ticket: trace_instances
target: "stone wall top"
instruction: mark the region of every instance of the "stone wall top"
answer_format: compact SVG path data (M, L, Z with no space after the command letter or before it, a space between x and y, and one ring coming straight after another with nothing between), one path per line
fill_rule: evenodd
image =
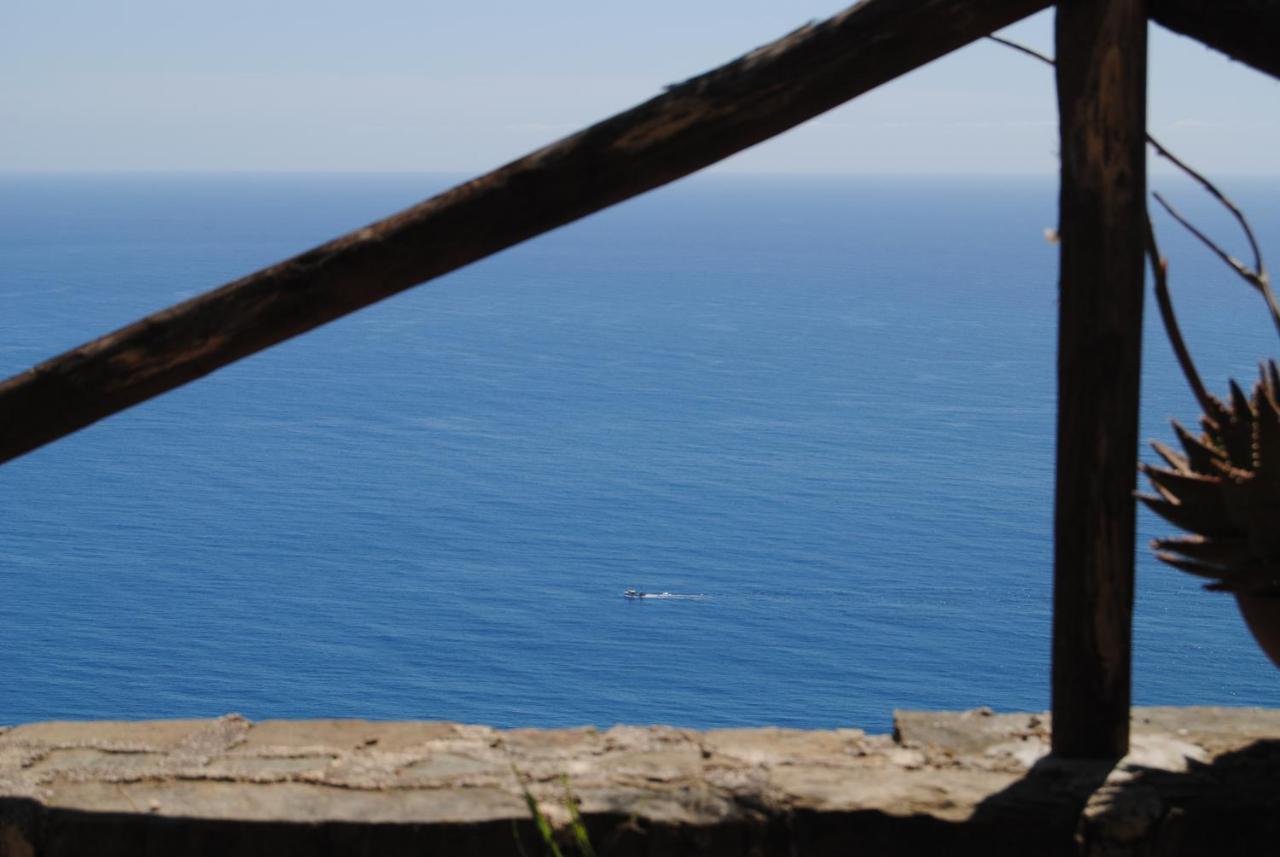
M994 712L898 712L894 735L868 735L860 730L805 731L775 728L695 731L661 726L534 730L442 723L345 720L252 722L236 715L193 721L32 723L0 731L0 855L128 853L146 841L149 854L162 832L221 831L242 831L248 854L276 835L313 837L342 828L343 836L404 834L417 854L437 836L474 835L502 853L515 853L512 827L524 831L531 854L541 853L530 831L526 787L556 826L568 823L567 792L594 833L619 853L650 853L655 837L674 837L682 853L783 853L800 840L836 848L849 837L884 841L873 853L898 853L922 837L955 853L1002 852L990 843L1038 844L1043 853L1072 853L1079 842L1151 836L1180 826L1182 842L1208 814L1253 808L1259 824L1280 770L1280 710L1158 707L1134 710L1132 754L1120 763L1065 763L1048 758L1048 715ZM697 850L719 837L739 843L728 850ZM120 839L120 851L102 850L104 829ZM342 848L311 842L310 853L350 853ZM73 849L89 829L97 831L91 850ZM69 838L52 835L67 825L83 832ZM1213 796L1230 782L1231 800ZM400 853L388 839L379 852Z

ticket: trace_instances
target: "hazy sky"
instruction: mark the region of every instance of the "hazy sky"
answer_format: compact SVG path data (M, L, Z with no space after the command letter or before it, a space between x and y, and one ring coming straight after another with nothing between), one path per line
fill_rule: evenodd
M664 86L725 62L812 19L826 17L848 4L810 0L649 0L643 4L580 0L365 0L361 3L320 0L226 0L196 3L179 0L5 0L0 6L0 171L484 171L659 93ZM1053 173L1057 165L1052 71L993 43L982 41L715 167L727 171L837 173ZM1179 153L1214 174L1280 174L1280 83L1186 40L1152 27L1151 129ZM1005 32L1051 53L1052 13L1043 13Z

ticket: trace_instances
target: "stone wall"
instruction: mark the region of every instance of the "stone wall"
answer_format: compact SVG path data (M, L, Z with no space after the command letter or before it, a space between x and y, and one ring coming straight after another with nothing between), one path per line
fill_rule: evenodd
M899 712L894 735L867 736L861 730L803 731L770 728L697 731L660 727L617 726L611 729L517 730L431 722L301 721L251 722L235 715L204 721L37 723L0 730L0 857L70 857L76 855L455 855L541 854L545 851L525 801L526 786L557 830L566 854L573 854L566 797L571 793L598 855L670 855L1277 854L1280 818L1280 710L1135 709L1133 752L1121 763L1067 763L1047 757L1048 715Z

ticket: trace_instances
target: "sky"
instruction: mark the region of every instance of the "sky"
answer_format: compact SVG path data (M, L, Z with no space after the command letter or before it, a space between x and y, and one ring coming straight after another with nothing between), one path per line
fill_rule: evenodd
M0 6L0 172L264 171L481 173L657 94L666 86L726 62L811 20L828 17L848 3L807 0L649 0L644 4L580 0L364 0L360 3L319 0L116 0L5 0ZM726 173L1053 175L1056 171L1056 113L1051 69L985 40L961 50L712 168ZM1186 159L1215 175L1277 175L1280 166L1280 82L1153 25L1148 120L1153 133ZM1003 33L1052 54L1052 13L1046 11Z

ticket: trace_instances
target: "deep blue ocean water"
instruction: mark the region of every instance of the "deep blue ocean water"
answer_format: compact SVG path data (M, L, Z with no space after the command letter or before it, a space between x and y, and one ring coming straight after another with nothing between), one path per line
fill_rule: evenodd
M506 726L635 723L888 728L892 708L1047 708L1057 252L1041 235L1054 222L1055 188L1050 181L720 177L690 179L528 243L241 363L0 468L0 724L42 719L217 716L441 718ZM110 329L419 200L448 182L433 176L0 176L0 375L7 375ZM1254 648L1228 600L1155 563L1141 547L1135 649L1137 704L1280 705L1280 676ZM1158 223L1191 345L1216 389L1278 349L1258 299L1165 219ZM1196 418L1152 311L1145 347L1144 437L1168 438L1167 417ZM1280 183L1228 181L1280 265ZM1181 181L1153 180L1237 249L1229 224ZM627 602L627 587L705 595L703 600ZM1143 516L1139 544L1169 528Z

